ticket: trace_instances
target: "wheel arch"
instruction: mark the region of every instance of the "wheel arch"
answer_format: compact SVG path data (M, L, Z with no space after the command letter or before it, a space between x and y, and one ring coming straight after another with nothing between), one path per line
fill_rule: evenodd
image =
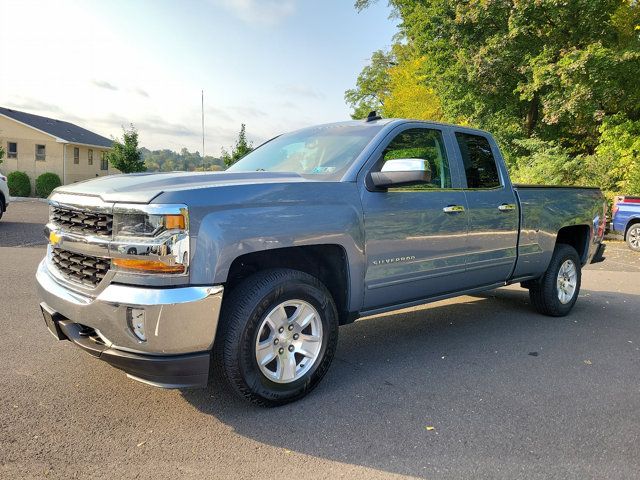
M273 268L288 268L305 272L319 279L326 287L332 295L338 311L340 325L349 323L356 318L349 312L350 293L350 276L348 254L343 246L336 244L318 244L311 245L287 247L256 251L236 257L231 264L227 276L225 288L231 291L243 280L249 276L260 271Z
M583 266L586 263L589 249L588 245L591 234L591 230L590 226L582 224L574 225L562 227L558 232L556 239L556 244L565 244L571 246L576 250Z
M624 238L626 241L627 237L627 234L630 228L634 225L640 223L640 217L631 217L627 222L624 232Z

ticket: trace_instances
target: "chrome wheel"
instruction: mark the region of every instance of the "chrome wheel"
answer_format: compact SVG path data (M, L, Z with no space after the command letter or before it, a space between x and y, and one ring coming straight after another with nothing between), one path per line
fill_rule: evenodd
M316 361L320 352L322 344L322 322L318 311L308 302L301 300L289 300L277 306L268 313L259 327L255 347L255 354L257 363L261 372L270 380L277 383L288 383L296 381L306 374Z
M557 292L559 301L563 304L567 304L572 300L576 290L577 280L577 273L576 266L572 260L566 260L560 267L557 278Z
M632 227L628 232L627 236L627 240L630 246L634 249L640 249L640 228L634 227Z

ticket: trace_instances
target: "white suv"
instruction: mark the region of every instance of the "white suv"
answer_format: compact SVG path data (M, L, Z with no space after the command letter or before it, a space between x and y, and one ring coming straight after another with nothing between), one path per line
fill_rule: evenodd
M9 191L7 183L7 177L0 174L0 220L3 214L6 210L9 203Z

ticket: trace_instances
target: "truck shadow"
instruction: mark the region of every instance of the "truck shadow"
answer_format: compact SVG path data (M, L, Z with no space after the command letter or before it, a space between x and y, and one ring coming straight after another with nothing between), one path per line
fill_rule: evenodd
M584 399L593 398L594 378L601 378L595 365L585 363L588 355L595 357L612 348L612 325L631 321L625 311L638 302L637 296L616 293L584 291L572 314L562 319L546 317L533 312L526 290L507 288L399 313L372 317L341 328L338 354L327 376L315 391L299 402L273 409L256 408L238 399L225 387L215 384L204 390L183 391L184 398L202 413L212 415L245 437L273 446L314 456L394 473L423 477L445 472L456 478L489 476L498 469L504 473L513 470L514 477L534 463L544 469L541 458L559 456L581 433L580 408ZM549 439L558 439L556 428L568 436L555 444Z

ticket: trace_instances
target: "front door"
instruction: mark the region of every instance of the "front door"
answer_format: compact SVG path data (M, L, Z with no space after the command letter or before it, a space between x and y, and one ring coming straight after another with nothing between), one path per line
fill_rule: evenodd
M366 239L366 262L364 310L419 300L457 290L464 277L467 229L466 196L461 188L461 179L449 153L454 146L450 143L447 148L441 129L410 126L404 128L379 148L379 160L370 172L381 171L387 161L397 159L423 159L429 175L429 182L408 187L390 188L381 192L364 183L361 187Z

